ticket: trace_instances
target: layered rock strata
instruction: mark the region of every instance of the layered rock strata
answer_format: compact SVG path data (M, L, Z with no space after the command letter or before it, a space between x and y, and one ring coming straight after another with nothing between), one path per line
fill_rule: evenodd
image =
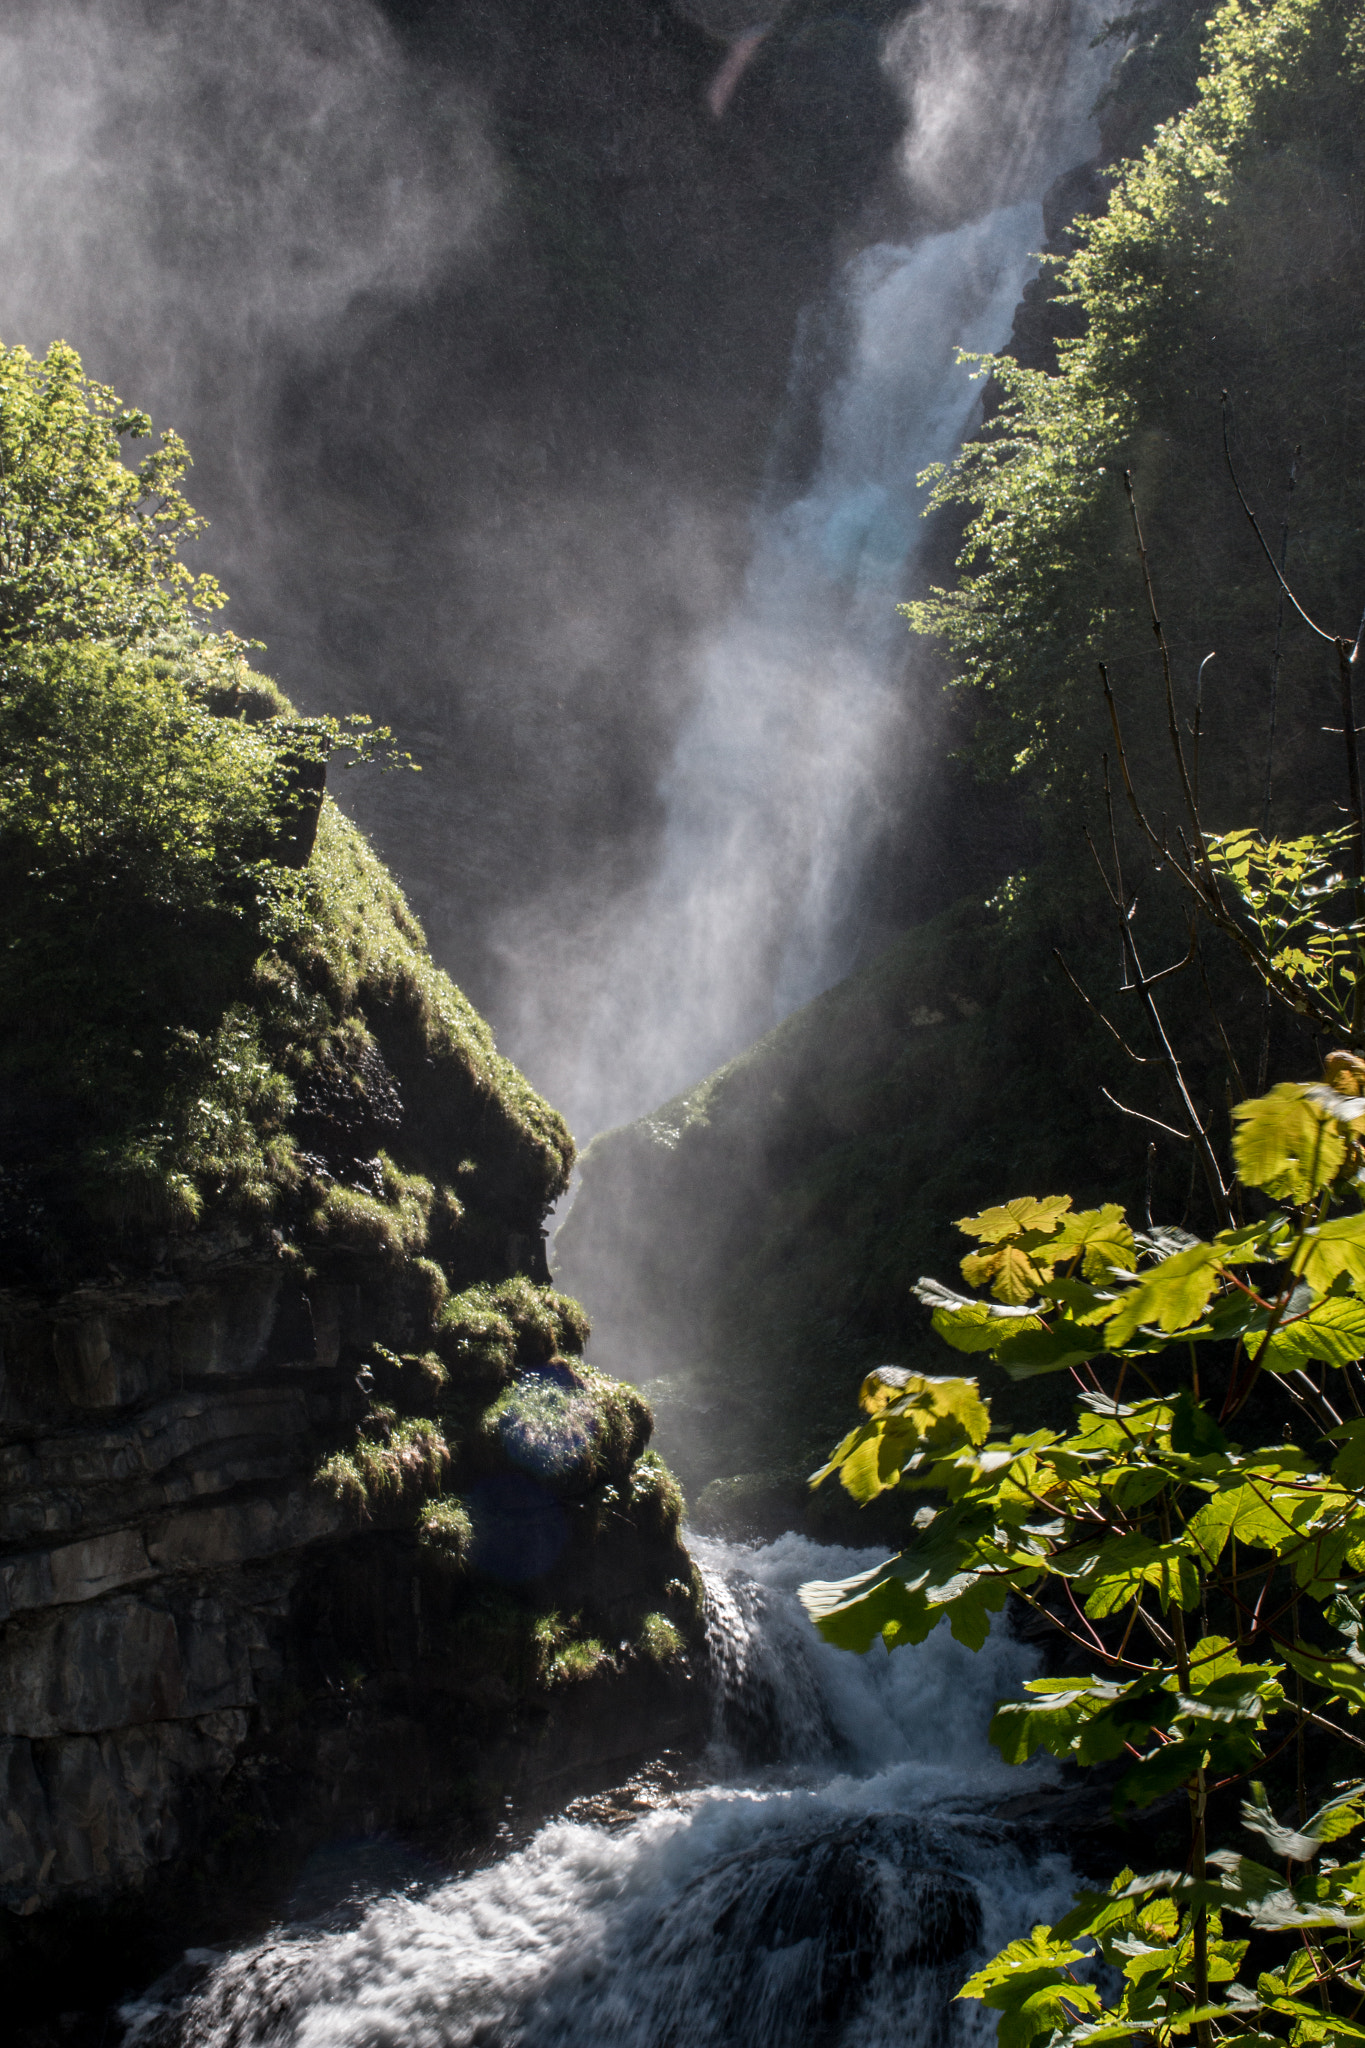
M687 1731L695 1714L685 1656L650 1658L636 1641L642 1611L669 1606L687 1625L692 1572L650 1465L640 1466L648 1410L625 1439L544 1485L504 1457L496 1430L475 1427L453 1470L481 1470L512 1530L553 1519L557 1540L526 1569L492 1558L465 1562L421 1541L410 1508L358 1507L314 1479L324 1453L373 1424L373 1377L399 1364L374 1341L394 1334L392 1301L369 1277L301 1279L286 1258L222 1238L150 1280L85 1286L48 1301L10 1291L0 1306L0 1617L0 1890L14 1947L71 1908L146 1912L205 1934L221 1916L213 1895L246 1855L280 1866L328 1835L445 1828L516 1793L543 1798ZM606 1639L561 1683L534 1641L534 1616L570 1611Z

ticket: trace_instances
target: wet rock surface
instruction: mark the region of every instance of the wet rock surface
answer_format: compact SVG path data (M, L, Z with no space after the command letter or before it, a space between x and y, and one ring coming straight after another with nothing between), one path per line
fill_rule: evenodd
M953 1961L974 1945L980 1932L981 1908L972 1882L949 1870L922 1867L931 1850L915 1820L887 1813L820 1833L800 1844L785 1840L773 1850L760 1844L703 1880L720 1896L731 1895L713 1920L712 1934L719 1967L724 1970L730 1958L747 1958L751 1966L735 1977L726 1998L725 2039L750 2040L762 2010L772 2002L774 1978L789 1986L784 2023L792 2039L806 2039L809 2026L848 2017L871 1976Z
M505 1593L432 1557L396 1508L357 1513L314 1482L320 1459L352 1436L367 1406L362 1362L378 1331L392 1332L393 1301L375 1275L299 1281L279 1257L227 1247L205 1259L144 1284L113 1281L46 1302L12 1293L0 1305L0 1951L24 2027L60 2002L91 2009L151 1974L169 1949L268 1920L302 1859L319 1844L400 1829L430 1840L441 1862L496 1826L509 1800L538 1810L630 1766L662 1740L691 1737L702 1715L684 1657L671 1672L613 1645L598 1669L573 1686L547 1687L525 1660ZM667 1579L689 1569L673 1528L641 1533L592 1502L568 1506L552 1572L523 1597L566 1609L591 1596L613 1611L660 1604Z

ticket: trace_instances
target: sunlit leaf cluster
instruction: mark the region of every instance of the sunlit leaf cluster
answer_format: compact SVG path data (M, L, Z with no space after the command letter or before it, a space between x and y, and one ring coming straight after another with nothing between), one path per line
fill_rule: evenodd
M1199 1240L1179 1231L1134 1231L1116 1205L1077 1212L1066 1198L1021 1198L964 1219L966 1295L929 1280L916 1288L946 1346L988 1357L1015 1378L1069 1370L1079 1391L1073 1426L998 1437L975 1379L881 1368L862 1386L863 1419L820 1472L863 1502L896 1488L927 1493L908 1549L854 1579L805 1586L802 1598L825 1638L848 1649L922 1642L939 1623L976 1650L1010 1598L1038 1611L1092 1664L1089 1672L1031 1679L995 1713L991 1740L1014 1765L1042 1752L1081 1768L1106 1767L1117 1813L1184 1793L1190 1808L1190 1854L1183 1869L1120 1875L1105 1895L1085 1895L1064 1922L1009 1945L963 1988L1000 2012L999 2038L1011 2048L1141 2038L1344 2040L1359 2036L1365 1865L1327 1853L1360 1824L1365 1787L1336 1786L1309 1812L1303 1732L1365 1751L1352 1723L1365 1702L1360 1593L1365 1584L1365 1223L1353 1096L1326 1084L1284 1084L1236 1108L1235 1162L1253 1219ZM1207 1842L1208 1802L1244 1787L1243 1822L1282 1867ZM1268 1390L1285 1396L1299 1427L1273 1442L1239 1443L1239 1422ZM1297 1818L1271 1810L1261 1781L1298 1747ZM1266 1969L1264 1936L1292 1942L1282 1963ZM1249 1978L1243 1967L1253 1936L1259 1963Z

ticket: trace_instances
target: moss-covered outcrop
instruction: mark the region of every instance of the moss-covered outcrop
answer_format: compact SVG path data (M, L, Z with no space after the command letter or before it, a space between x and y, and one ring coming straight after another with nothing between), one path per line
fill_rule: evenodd
M542 1226L574 1163L567 1127L498 1051L489 1028L433 959L401 889L324 787L329 759L394 753L386 735L298 714L237 641L202 628L214 587L179 576L173 543L196 528L175 487L184 455L173 440L138 470L122 462L120 441L148 433L59 346L43 362L0 348L0 1031L0 1899L0 1956L18 2013L44 2006L55 1969L65 2009L107 1999L175 1946L273 1911L291 1867L318 1840L401 1827L446 1851L518 1794L535 1803L692 1729L700 1708L686 1656L699 1628L698 1580L680 1540L681 1494L649 1444L649 1406L585 1362L585 1313L549 1285Z

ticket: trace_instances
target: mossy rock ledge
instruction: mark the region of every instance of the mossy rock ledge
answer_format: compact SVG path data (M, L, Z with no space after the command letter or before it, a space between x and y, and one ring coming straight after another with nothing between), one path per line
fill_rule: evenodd
M695 1669L700 1585L680 1538L681 1493L648 1444L653 1419L642 1397L584 1362L584 1312L549 1285L542 1224L573 1163L569 1132L496 1049L486 1026L433 961L397 886L329 797L306 865L307 916L249 946L213 944L144 984L162 1003L123 1050L104 1034L101 1071L142 1063L177 1029L230 1076L198 1106L239 1125L222 1141L147 1142L99 1132L99 1103L62 1091L60 1050L37 1064L19 1044L7 1059L0 1399L0 1958L20 2023L136 1989L184 1943L250 1932L283 1908L291 1875L319 1845L393 1830L449 1865L513 1805L535 1813L701 1731L707 1712ZM255 1094L233 1106L242 1061L256 1062Z

